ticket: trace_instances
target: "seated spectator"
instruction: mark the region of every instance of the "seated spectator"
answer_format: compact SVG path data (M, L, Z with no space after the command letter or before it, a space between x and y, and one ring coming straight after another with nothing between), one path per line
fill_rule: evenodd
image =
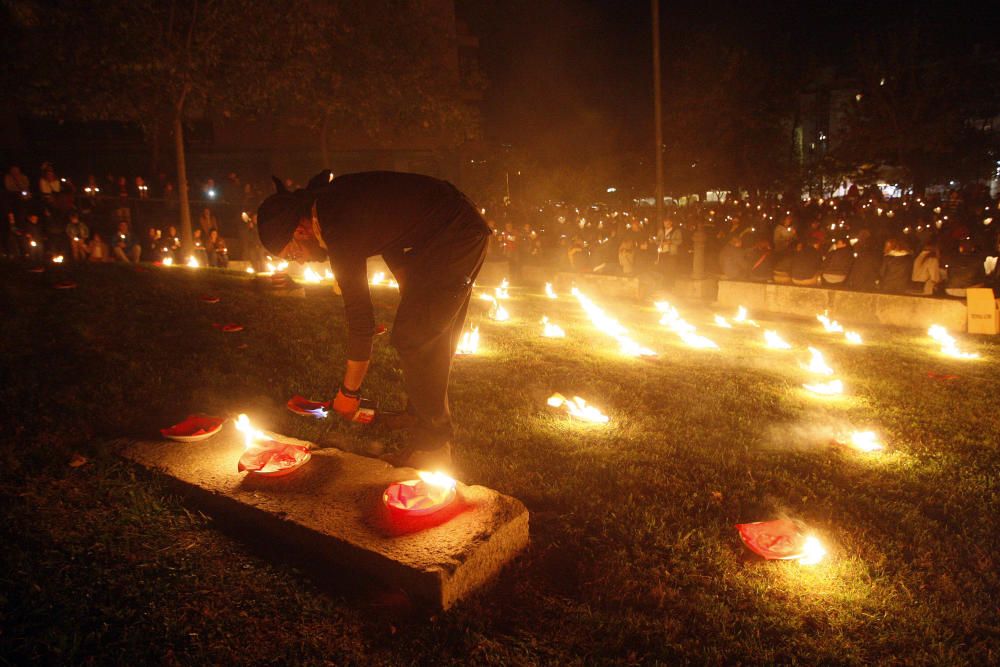
M80 262L86 260L87 256L87 245L90 235L90 231L87 225L81 221L76 213L69 214L69 221L65 229L65 233L70 245L71 256L74 262Z
M814 245L814 240L796 242L795 251L792 255L790 269L790 276L793 284L799 286L818 286L820 282L820 275L822 267L822 257Z
M782 251L775 251L773 254L774 260L772 264L773 270L772 279L777 284L791 284L792 280L791 276L793 251L787 248Z
M969 239L965 239L960 242L957 255L950 259L947 265L948 274L945 283L945 292L950 296L961 298L966 297L966 288L982 287L985 282L985 276L984 259L976 250L974 243Z
M911 281L922 285L922 294L927 295L933 295L937 285L941 282L940 257L939 246L935 243L927 243L915 259L912 270Z
M748 254L749 274L748 276L750 280L760 282L766 282L772 279L774 272L774 255L769 241L762 240L757 242Z
M621 268L623 275L630 276L635 272L635 253L634 242L630 239L625 239L620 243L618 251L618 262Z
M140 245L133 236L130 230L128 223L121 220L118 224L117 231L112 248L113 255L119 261L127 263L138 263L140 258L141 250Z
M210 208L204 206L199 218L199 226L203 233L206 240L211 229L218 229L218 220Z
M164 249L161 230L154 227L149 227L147 231L147 237L144 250L144 260L150 262L161 261L164 255Z
M200 267L208 266L208 258L206 246L206 238L200 226L193 229L193 250L192 255Z
M44 236L38 213L33 211L28 213L22 231L23 253L30 261L39 263L43 260L44 252Z
M875 291L880 275L883 259L883 255L871 237L870 231L866 229L859 233L859 241L855 248L855 257L852 263L848 279L848 289L859 291Z
M776 253L781 253L792 246L793 241L797 238L797 231L794 224L794 218L790 215L786 215L783 219L781 224L775 227L773 235L773 246Z
M828 255L824 261L822 271L823 284L830 286L841 286L846 282L854 259L853 251L846 238L838 238L835 242L834 248Z
M162 240L163 244L163 258L170 257L174 263L180 262L180 254L181 244L178 231L174 225L169 225L167 229L165 236Z
M206 250L208 266L220 268L226 268L228 265L228 252L225 240L219 233L217 229L212 229L209 233L206 245Z
M18 165L12 165L5 174L4 181L5 190L16 197L21 196L30 192L30 183L27 175L23 173Z
M589 264L587 252L583 242L579 237L574 237L572 243L567 252L567 256L569 261L570 270L577 272L589 271Z
M746 280L749 273L749 266L747 253L743 247L742 237L738 235L732 235L719 254L719 266L724 278L731 280Z
M904 294L911 290L911 279L913 268L913 257L909 249L897 239L888 239L885 244L879 282L880 290L885 293Z
M109 249L107 244L104 242L99 233L95 232L87 248L88 261L93 262L105 262L110 261Z

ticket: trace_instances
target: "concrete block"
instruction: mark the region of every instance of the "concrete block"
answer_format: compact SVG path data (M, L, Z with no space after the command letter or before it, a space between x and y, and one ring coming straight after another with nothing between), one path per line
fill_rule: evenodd
M672 291L674 295L682 299L693 300L716 301L718 293L718 279L714 278L706 278L698 279L685 277L675 279Z
M142 441L125 444L121 455L139 465L167 476L198 506L271 544L280 544L320 566L355 572L405 590L415 599L445 610L488 582L529 543L528 512L520 501L484 487L459 484L457 501L437 513L421 517L398 517L389 513L382 503L382 493L390 483L417 477L413 469L394 468L381 461L332 449L316 449L313 444L271 434L276 440L306 444L314 449L311 461L286 477L266 478L237 472L237 462L244 449L242 437L229 422L218 435L202 442Z
M589 273L560 272L556 274L555 285L557 292L569 292L574 285L590 297L598 297L638 299L640 294L638 278L628 278L620 276L612 276Z
M963 301L919 296L884 294L776 284L720 280L718 286L718 302L720 306L733 308L743 305L752 311L778 313L810 317L829 310L830 316L840 321L862 324L876 324L925 329L934 324L939 324L952 331L966 330L967 308Z

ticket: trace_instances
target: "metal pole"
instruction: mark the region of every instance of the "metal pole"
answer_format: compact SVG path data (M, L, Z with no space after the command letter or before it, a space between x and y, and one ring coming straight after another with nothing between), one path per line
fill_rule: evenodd
M656 216L654 228L658 237L661 231L663 216L663 154L661 82L660 31L659 0L651 0L652 26L653 58L654 115L656 182L655 187L656 205L655 212Z

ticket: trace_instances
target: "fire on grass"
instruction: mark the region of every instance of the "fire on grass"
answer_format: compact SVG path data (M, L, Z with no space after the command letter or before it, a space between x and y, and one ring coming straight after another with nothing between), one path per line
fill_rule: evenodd
M602 309L581 292L578 288L574 287L572 293L589 317L593 325L600 331L612 337L618 342L621 353L633 357L649 357L656 356L656 352L639 344L628 336L627 329L615 319L606 315Z

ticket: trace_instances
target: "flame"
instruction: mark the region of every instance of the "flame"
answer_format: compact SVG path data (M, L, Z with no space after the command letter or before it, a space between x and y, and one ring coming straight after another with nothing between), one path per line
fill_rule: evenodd
M495 303L496 300L494 296L484 292L480 295L480 299L485 301L489 301L490 302Z
M826 332L831 333L840 333L844 332L844 328L835 320L830 320L826 313L816 315L818 321L822 324Z
M543 330L542 336L550 338L565 338L565 331L559 326L550 322L546 315L542 317Z
M64 259L63 255L57 255L53 257L52 258L52 262L56 264L60 264L63 263Z
M190 268L199 268L199 263L195 257L194 256L190 256L187 262L187 266Z
M509 299L509 291L508 293L509 284L508 280L504 278L501 283L499 287L495 288L495 295L496 299Z
M478 350L479 342L479 327L472 327L471 331L463 332L456 350L457 354L467 355L476 354Z
M302 277L305 282L312 283L319 283L322 281L322 277L315 271L310 267L306 267L303 273Z
M545 290L546 296L550 299L554 299L558 298L556 293L555 293L553 288L552 283L548 282L545 285Z
M642 346L627 336L627 330L616 320L607 316L604 312L578 289L574 287L571 294L576 297L596 328L606 334L616 339L619 344L621 352L628 356L656 356L655 352Z
M949 334L945 328L939 325L934 325L929 328L928 333L931 338L941 344L941 353L955 358L964 359L975 359L979 358L979 353L968 353L960 351L957 346L956 340Z
M847 331L845 334L845 338L848 343L854 345L863 345L863 340L859 333L851 331Z
M239 414L235 424L237 429L244 434L245 449L249 449L254 445L257 440L261 440L266 438L264 433L253 428L246 414Z
M267 262L266 264L266 268L268 273L275 273L277 270L276 266L272 263L271 262Z
M737 313L733 318L734 322L754 327L760 327L754 320L748 318L748 313L746 308L739 305Z
M810 566L815 565L822 561L827 552L817 537L811 535L806 537L802 549L802 554L798 558L799 565Z
M702 349L718 349L718 345L713 341L696 333L696 328L681 317L675 307L666 302L656 302L655 306L663 315L658 323L669 328L680 337L683 342L691 347Z
M393 289L399 289L399 285L397 281L393 279L389 279L387 283L387 286Z
M289 265L288 261L283 260L282 259L277 266L277 270L279 271L283 271L287 269Z
M857 450L868 452L883 450L884 446L880 441L877 434L873 431L856 431L852 432L848 440L848 444Z
M832 375L834 372L832 368L827 364L823 355L820 351L810 346L808 350L811 356L809 364L803 367L810 372L823 375Z
M568 399L559 393L555 393L547 399L547 403L550 407L557 408L564 408L571 417L584 421L595 423L609 423L609 417L605 415L596 407L588 404L585 400L578 396Z
M370 283L373 285L379 285L385 281L385 272L378 271L374 273L371 278Z
M437 488L442 490L449 491L455 488L457 483L455 479L440 471L430 472L422 470L418 472L418 476L423 483Z
M331 281L335 279L334 273L330 270L332 269L327 268L325 271L324 278Z
M792 345L788 343L776 332L772 330L766 330L764 333L764 337L766 346L773 349L782 349L786 350L792 348Z
M251 275L255 273L255 269L251 266L247 266L245 271L247 274L251 274Z
M494 301L494 305L489 314L490 319L499 322L504 322L509 320L510 316L507 310L503 306Z
M165 257L162 261L162 265L167 266L172 266L173 264L173 258L171 257Z
M825 383L803 384L802 386L806 389L814 393L827 396L834 395L838 395L843 393L843 384L841 380L836 379Z
M732 328L732 325L727 321L725 317L716 314L714 317L714 321L716 325L722 328L728 328L726 329Z

